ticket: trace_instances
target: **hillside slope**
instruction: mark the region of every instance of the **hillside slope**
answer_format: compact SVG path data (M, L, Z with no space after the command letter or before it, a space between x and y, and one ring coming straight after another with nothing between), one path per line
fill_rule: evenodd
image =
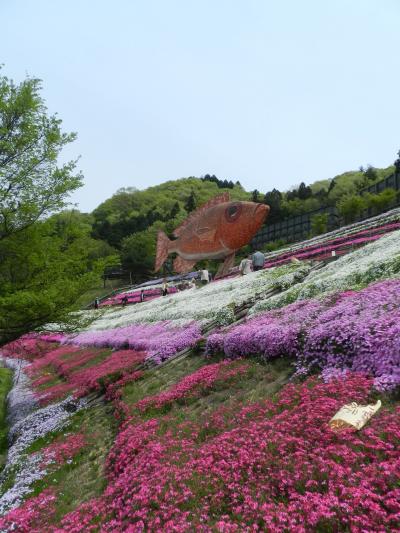
M5 363L14 369L14 388L10 410L10 448L0 487L0 529L7 531L221 531L334 531L395 530L400 527L399 480L400 470L400 407L398 401L400 381L400 231L394 231L326 266L303 263L290 264L215 283L134 306L87 313L95 319L85 330L73 335L47 334L27 336L2 348ZM362 431L333 432L328 426L329 420L344 403L374 403L379 397L384 406Z

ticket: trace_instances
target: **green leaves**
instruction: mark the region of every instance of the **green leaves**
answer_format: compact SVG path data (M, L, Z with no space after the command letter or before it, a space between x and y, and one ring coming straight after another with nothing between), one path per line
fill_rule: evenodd
M83 292L93 285L100 277L106 259L110 252L110 248L89 236L90 227L82 214L83 221L78 214L68 216L68 213L61 213L44 222L38 222L32 226L0 242L0 342L17 337L23 333L39 328L49 322L62 322L65 328L75 327L81 315L69 314L78 308L76 302Z
M69 194L82 185L82 174L75 173L76 161L70 161L61 166L57 166L57 159L63 147L77 138L75 133L66 134L61 131L61 120L54 116L47 116L44 102L40 95L41 85L38 79L28 78L18 85L4 76L0 80L0 241L30 226L42 217L64 207Z
M91 238L92 218L75 211L67 212L43 220L66 206L69 194L82 185L82 175L75 172L76 161L70 161L60 165L57 161L62 148L76 139L76 134L61 132L61 120L56 116L49 116L40 93L41 87L40 80L29 77L18 85L4 76L0 78L0 343L41 327L48 322L62 323L64 328L73 328L83 320L83 315L72 312L77 310L77 301L83 292L99 279L105 259L115 251L105 243Z

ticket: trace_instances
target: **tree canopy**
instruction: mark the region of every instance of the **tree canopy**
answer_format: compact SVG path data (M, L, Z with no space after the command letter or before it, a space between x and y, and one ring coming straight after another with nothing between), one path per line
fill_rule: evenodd
M56 116L49 116L40 93L40 80L28 77L18 85L4 76L0 76L0 239L3 239L30 226L42 217L65 207L67 195L82 185L82 175L75 172L76 161L70 161L61 165L57 163L59 152L76 138L76 133L62 133L61 128L61 120Z
M55 214L67 205L69 194L82 185L82 175L75 172L76 160L59 165L58 159L61 149L75 139L75 134L61 132L61 120L55 116L49 116L40 93L41 87L39 79L27 78L18 85L4 76L0 78L0 343L51 322L57 321L72 324L74 316L69 313L76 308L76 302L84 289L93 282L93 277L98 275L105 258L114 252L107 243L94 240L91 235L93 221L91 216L72 211Z

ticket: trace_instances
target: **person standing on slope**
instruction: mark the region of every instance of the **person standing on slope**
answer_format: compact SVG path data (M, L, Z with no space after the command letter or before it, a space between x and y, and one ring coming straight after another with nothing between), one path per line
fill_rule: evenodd
M166 278L164 278L162 286L162 296L164 296L168 295L168 284Z
M253 253L252 258L253 271L257 271L262 269L264 266L265 259L265 255L261 252L257 250Z
M240 264L239 267L240 274L243 276L248 274L251 273L251 269L252 263L251 256L247 256L249 257L243 259Z

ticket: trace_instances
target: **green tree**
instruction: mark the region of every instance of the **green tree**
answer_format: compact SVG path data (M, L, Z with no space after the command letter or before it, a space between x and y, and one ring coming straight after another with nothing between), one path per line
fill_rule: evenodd
M188 213L194 211L197 205L197 199L194 190L192 190L185 204L185 208Z
M364 173L367 179L371 182L375 181L378 177L378 174L376 170L373 166L369 165L368 166Z
M82 175L75 173L76 161L58 165L58 157L63 147L75 140L75 135L61 132L61 120L55 116L49 116L40 93L40 80L28 78L18 85L2 75L0 79L0 343L41 327L48 322L63 323L65 328L72 328L81 318L70 311L77 310L77 301L82 292L100 275L104 258L112 252L109 246L90 237L92 218L74 211L55 215L67 202L69 194L82 185Z
M121 249L121 261L124 268L125 269L132 273L133 279L137 280L150 277L154 274L154 266L156 245L157 231L155 227L150 230L146 230L141 232L137 232L123 239Z
M267 219L267 224L277 222L283 219L285 214L282 208L282 193L278 190L274 188L273 190L266 193L262 202L270 206L270 213Z
M328 195L332 192L335 187L337 183L334 178L330 181L327 193Z
M394 162L395 173L398 174L400 171L400 149L397 153L398 157L399 156Z
M77 136L73 133L62 133L61 128L61 120L55 116L49 116L40 93L40 80L29 77L18 85L4 76L0 76L0 240L5 238L32 225L42 217L65 206L68 195L82 185L82 175L74 173L77 161L71 161L58 166L57 162L58 156L63 147L72 142Z
M312 216L311 219L311 232L312 236L314 236L322 234L327 232L328 217L328 213L320 213L322 214L317 214Z
M37 329L50 322L62 323L64 329L71 329L80 323L81 317L70 312L77 310L77 302L81 294L99 280L106 259L111 253L109 246L101 247L102 243L91 238L89 234L90 228L80 226L75 218L67 224L56 215L45 221L37 223L0 241L0 343L16 337L26 332Z
M307 186L306 185L303 181L299 186L298 191L298 198L301 200L305 200L311 197L312 195L312 191L311 187Z
M380 193L376 194L365 195L365 199L368 207L372 209L374 215L383 212L387 210L395 204L397 196L397 194L395 190L391 188L387 188Z
M367 203L363 196L355 195L344 195L340 200L337 205L339 213L343 218L346 223L349 223L355 221L367 207Z

